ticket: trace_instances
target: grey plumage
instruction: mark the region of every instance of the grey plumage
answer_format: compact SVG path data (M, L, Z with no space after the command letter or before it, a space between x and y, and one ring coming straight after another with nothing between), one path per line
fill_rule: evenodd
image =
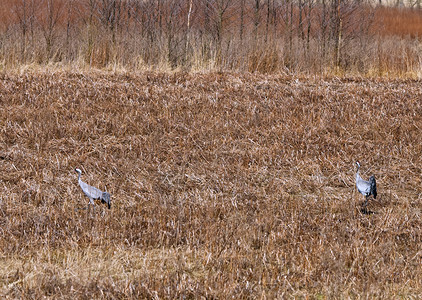
M75 170L78 174L78 182L83 192L89 199L90 200L88 205L95 205L93 201L98 199L101 200L101 203L105 203L107 204L109 209L111 208L111 204L110 195L108 192L104 192L94 187L89 185L81 180L81 175L82 171L80 169L76 168Z
M370 195L374 195L373 196L375 200L377 195L376 182L375 177L372 175L369 179L369 181L364 180L360 177L359 172L360 165L359 162L356 162L357 167L356 178L356 186L358 190L361 194L365 196L365 201L364 206L366 206Z

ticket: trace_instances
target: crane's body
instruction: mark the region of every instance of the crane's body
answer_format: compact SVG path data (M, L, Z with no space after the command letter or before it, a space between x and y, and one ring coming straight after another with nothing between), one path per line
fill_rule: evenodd
M369 182L361 178L359 172L360 165L359 162L356 162L357 167L356 178L356 186L358 190L361 194L365 196L365 201L364 206L366 206L368 201L368 197L372 195L375 200L377 195L376 182L375 178L373 175L369 178Z
M95 205L94 200L101 200L101 203L105 203L108 205L108 209L112 208L111 207L110 195L108 192L104 192L94 187L89 185L81 180L81 170L76 168L75 170L78 174L78 182L83 192L89 199L89 204L87 205Z

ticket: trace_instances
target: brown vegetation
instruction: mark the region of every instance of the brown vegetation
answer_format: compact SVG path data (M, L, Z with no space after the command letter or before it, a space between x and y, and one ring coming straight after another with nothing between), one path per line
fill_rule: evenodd
M419 296L422 292L421 211L421 84L417 81L392 81L353 79L321 79L222 73L204 74L132 74L26 72L22 74L2 74L0 80L0 294L10 298L178 298L284 298L291 296L386 298ZM112 210L99 206L94 216L73 209L87 205L87 200L78 187L75 166L83 169L85 181L112 193ZM355 191L355 160L360 160L364 179L373 173L377 177L379 197L369 203L370 215L359 212L363 197Z
M393 8L379 7L376 11L374 25L373 27L375 32L376 33L383 37L390 36L398 36L403 38L410 37L415 38L422 36L422 11L419 9L399 9Z
M316 1L312 0L217 0L160 0L154 1L100 0L4 0L0 9L0 69L12 69L24 65L64 65L81 68L122 69L126 70L243 71L264 73L303 74L343 74L397 77L418 77L421 73L421 53L418 39L421 26L420 10L377 7L371 6L369 1L339 0Z

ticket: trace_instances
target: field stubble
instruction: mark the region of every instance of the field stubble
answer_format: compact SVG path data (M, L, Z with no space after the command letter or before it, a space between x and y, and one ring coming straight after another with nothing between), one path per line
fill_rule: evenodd
M421 207L421 169L422 85L419 81L322 78L300 78L228 73L200 74L132 74L49 72L37 72L26 74L1 74L0 79L0 250L0 294L12 298L38 298L43 296L66 298L190 298L246 298L299 296L366 297L418 296L422 292ZM88 203L77 185L76 167L81 168L83 181L112 193L112 210L98 206L94 214L73 210ZM359 212L363 197L354 190L355 160L362 163L361 175L366 179L373 173L377 178L379 197L369 203L370 216Z

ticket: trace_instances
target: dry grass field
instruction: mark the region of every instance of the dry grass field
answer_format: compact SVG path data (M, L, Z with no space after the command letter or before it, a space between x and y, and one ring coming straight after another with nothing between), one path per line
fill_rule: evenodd
M90 298L138 299L143 298L220 299L309 297L318 299L337 298L398 298L419 297L422 292L422 222L421 218L422 86L421 81L352 78L348 79L274 76L229 73L195 74L117 74L102 72L38 72L0 73L0 296L8 298ZM97 206L95 211L74 210L89 203L78 186L75 166L83 171L81 179L112 194L112 207ZM369 215L359 211L364 198L354 188L355 160L360 160L362 178L376 175L379 196L368 204Z

